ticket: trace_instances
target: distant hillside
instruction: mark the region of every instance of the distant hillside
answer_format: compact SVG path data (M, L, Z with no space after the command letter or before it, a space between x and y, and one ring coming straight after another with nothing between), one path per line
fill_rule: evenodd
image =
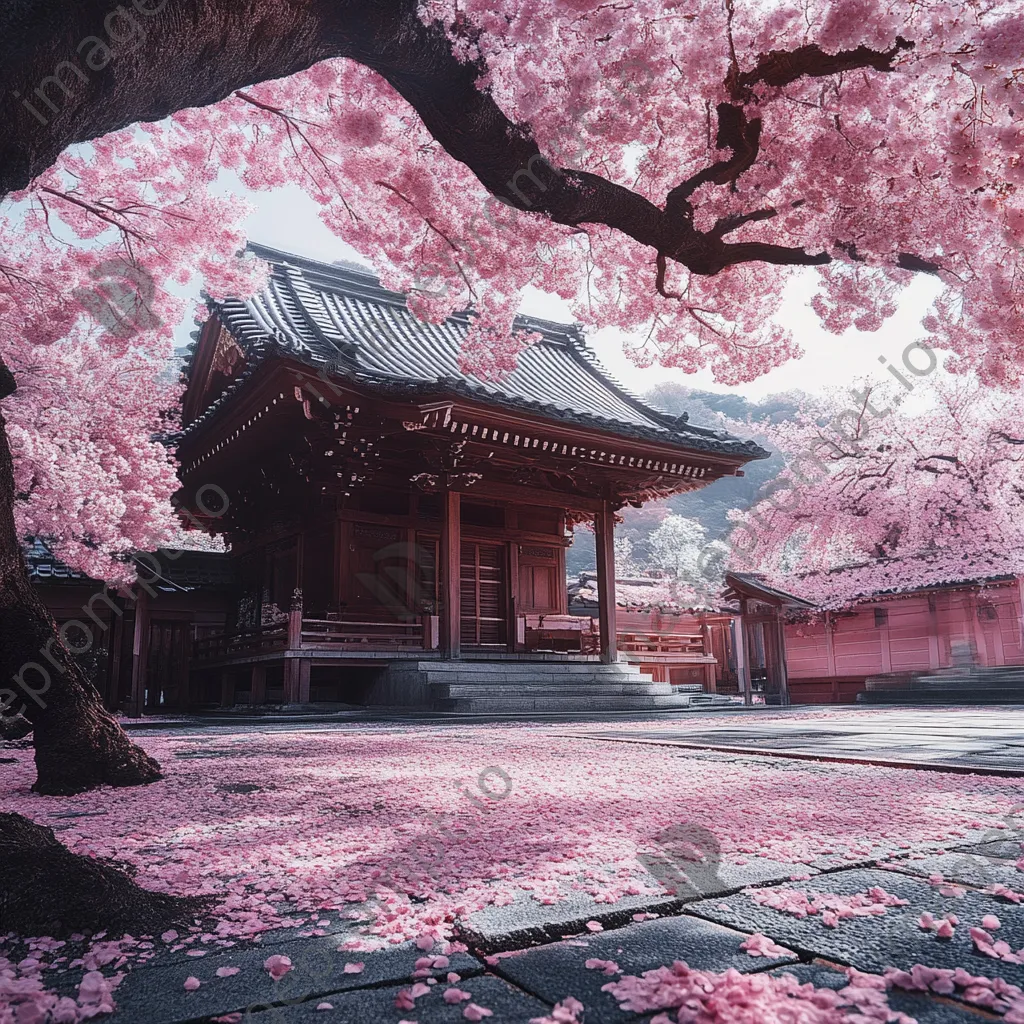
M615 529L617 540L629 542L633 562L640 567L650 564L651 554L648 539L666 511L698 520L707 530L709 541L725 535L730 527L727 512L732 509L749 507L755 500L762 486L777 476L784 464L782 457L774 452L769 459L748 463L741 478L724 478L698 491L677 495L663 502L640 509L624 509L625 522ZM793 417L806 397L799 393L773 395L756 402L735 394L720 394L693 389L677 384L663 384L643 396L645 401L676 416L685 412L695 425L727 430L744 438L753 438L771 452L772 446L758 430L758 424L779 422ZM579 530L567 559L567 571L571 577L595 565L593 534Z

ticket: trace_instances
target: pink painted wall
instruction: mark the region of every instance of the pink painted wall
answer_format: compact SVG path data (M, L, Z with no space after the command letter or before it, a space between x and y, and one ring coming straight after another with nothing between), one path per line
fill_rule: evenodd
M883 599L864 600L854 609L809 622L785 627L787 663L792 702L852 701L866 677L879 674L927 671L950 666L953 643L974 642L980 663L990 666L1024 663L1024 648L1021 637L1021 583L1014 580L974 589L954 588L905 594Z

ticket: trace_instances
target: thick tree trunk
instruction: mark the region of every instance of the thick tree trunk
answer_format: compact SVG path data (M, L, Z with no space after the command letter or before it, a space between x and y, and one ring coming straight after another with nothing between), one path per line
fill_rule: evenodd
M150 756L133 744L114 717L106 709L97 690L85 676L61 638L55 624L30 581L13 514L15 494L12 457L3 417L0 413L0 711L10 724L19 713L33 726L37 777L34 789L44 794L76 793L105 784L117 786L144 784L160 779L160 767ZM0 399L14 391L13 377L0 359Z
M154 934L173 924L188 924L206 905L202 899L172 897L141 888L117 867L94 858L73 854L56 840L51 829L40 826L17 814L0 813L0 920L0 933L14 932L23 936L42 935L60 938L76 932L93 933L107 929L112 933Z

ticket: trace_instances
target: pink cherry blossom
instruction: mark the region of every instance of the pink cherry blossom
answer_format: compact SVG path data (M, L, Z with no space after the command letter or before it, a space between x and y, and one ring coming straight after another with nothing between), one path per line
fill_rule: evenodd
M279 981L288 973L293 969L293 964L289 957L279 954L274 954L267 959L264 963L264 968L275 982Z
M543 1017L531 1019L530 1024L580 1024L581 1018L585 1008L580 1001L571 996L567 996L553 1007L552 1015Z
M759 933L754 933L740 944L740 948L746 951L750 956L759 957L777 957L790 955L790 951L772 941L769 937Z
M201 982L193 976L189 976L184 983L184 989L189 992L197 991L201 986Z
M600 970L607 975L613 975L620 972L622 970L616 962L609 960L603 960L595 958L586 959L584 966L588 969Z

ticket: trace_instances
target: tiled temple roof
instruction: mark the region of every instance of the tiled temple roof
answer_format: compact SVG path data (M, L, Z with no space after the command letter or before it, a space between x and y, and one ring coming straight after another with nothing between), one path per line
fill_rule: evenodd
M767 457L757 445L721 431L701 428L649 406L626 389L603 368L586 345L580 327L519 316L513 330L540 333L541 339L521 352L516 370L498 381L482 379L460 370L458 354L469 329L469 315L457 314L438 325L418 320L408 308L404 295L383 288L374 275L349 265L325 264L252 244L251 252L272 264L269 285L253 299L210 301L210 307L246 353L246 370L188 429L216 413L264 360L278 355L296 358L332 374L397 397L443 392L583 426L743 459Z
M154 564L152 559L144 559L140 564L140 570L152 588L161 591L190 591L205 588L224 588L233 585L233 574L229 555L223 552L174 549L156 557L156 564L159 568L159 577L153 578ZM30 579L37 584L56 583L94 583L98 588L103 584L91 579L87 574L69 567L54 555L44 541L34 537L26 542L25 553Z

